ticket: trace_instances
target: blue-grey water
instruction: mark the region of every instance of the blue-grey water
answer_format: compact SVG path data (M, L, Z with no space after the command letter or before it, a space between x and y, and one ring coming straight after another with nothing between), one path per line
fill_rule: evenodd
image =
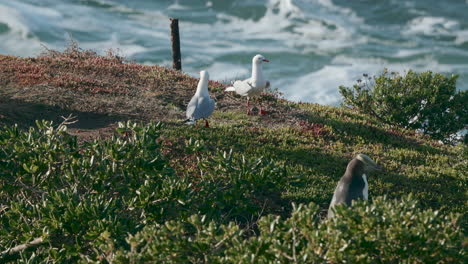
M355 0L183 0L177 1L151 0L0 0L0 53L22 56L34 56L39 54L45 47L63 50L71 36L82 48L93 49L103 54L109 48L118 49L120 53L140 63L171 66L171 53L169 31L169 17L180 18L181 41L183 70L192 75L198 75L199 70L208 69L211 79L225 81L249 76L252 55L260 53L272 61L263 68L273 87L279 89L288 99L337 105L341 99L337 88L340 84L349 86L364 73L379 74L385 67L392 71L404 71L410 69L418 71L430 70L447 74L460 74L457 87L464 90L468 89L468 0Z

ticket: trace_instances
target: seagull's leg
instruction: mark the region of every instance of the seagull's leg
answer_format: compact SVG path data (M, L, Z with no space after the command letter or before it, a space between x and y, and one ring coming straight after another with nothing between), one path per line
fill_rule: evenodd
M267 113L267 112L263 110L262 105L261 99L259 99L259 103L260 109L259 114L262 115L266 115Z
M207 120L205 118L205 128L209 128L209 125Z
M247 115L250 115L251 113L250 108L250 104L249 97L247 97Z

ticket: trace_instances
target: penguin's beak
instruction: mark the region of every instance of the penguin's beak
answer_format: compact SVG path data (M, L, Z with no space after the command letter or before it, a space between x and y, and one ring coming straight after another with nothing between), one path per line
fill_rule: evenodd
M356 157L356 158L364 163L364 169L370 172L373 171L384 171L384 168L378 164L369 157L363 154L358 154Z
M372 171L376 171L381 172L385 171L385 168L382 166L376 163L375 163L370 166L370 167Z
M385 170L384 167L374 162L369 162L366 166L368 171L373 172L371 171L376 171L381 172Z
M376 164L375 169L377 171L385 171L385 168L383 166Z

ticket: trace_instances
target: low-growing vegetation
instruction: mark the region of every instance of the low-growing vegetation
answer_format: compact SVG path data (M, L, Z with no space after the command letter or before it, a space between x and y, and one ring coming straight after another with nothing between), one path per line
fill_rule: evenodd
M301 182L292 171L295 167L265 159L254 159L230 152L218 152L213 155L206 155L203 142L190 140L185 143L185 153L189 155L198 154L195 168L177 173L169 166L169 162L161 152L161 124L137 125L133 123L121 123L111 139L77 143L76 137L68 134L66 126L53 127L50 122L38 122L37 127L23 132L17 127L5 127L0 134L0 164L1 184L0 199L4 201L0 215L3 228L0 232L1 260L21 259L25 262L39 261L43 262L110 262L135 263L148 262L197 263L202 262L251 263L290 262L339 262L346 261L366 263L379 260L386 262L406 259L410 261L452 263L463 258L463 235L457 215L443 216L431 210L423 211L417 208L413 199L407 199L402 202L376 199L372 205L362 203L353 210L341 208L334 220L321 222L321 208L314 204L304 208L293 206L291 216L285 219L267 214L288 210L277 206L286 205L278 194ZM42 239L40 243L20 252L8 252L16 245L25 244L38 238Z
M287 180L283 167L260 159L251 161L232 153L223 153L200 162L204 172L198 179L188 174L177 176L160 153L160 145L157 141L160 131L160 125L150 124L144 127L129 123L120 125L115 136L107 140L99 140L77 144L76 137L66 134L66 126L53 127L49 122L38 122L37 127L24 132L15 127L5 129L0 135L2 150L0 161L1 186L0 199L5 202L1 215L3 228L0 232L0 242L5 248L40 237L52 248L61 248L65 245L65 251L46 250L47 259L57 261L75 261L82 255L96 259L101 255L93 251L93 244L105 233L112 237L116 246L122 246L128 233L136 233L148 223L163 223L170 220L183 219L197 213L221 222L234 221L249 224L245 217L261 210L262 202L254 196L273 192Z
M113 54L103 57L75 46L63 53L54 52L35 58L0 57L0 224L0 262L25 263L308 263L463 263L465 256L467 223L466 178L468 150L466 145L443 145L412 129L399 127L352 109L291 102L278 98L278 93L265 94L268 116L245 115L243 98L223 93L223 84L210 81L210 90L217 100L217 108L210 123L212 128L183 125L184 108L195 88L197 80L189 76L155 66L134 65ZM333 191L349 160L358 153L365 153L387 169L382 173L369 176L370 202L358 202L351 208L339 207L333 220L324 219ZM78 81L75 87L54 83L52 78L63 78L65 83L72 81L67 71L79 79L93 71L93 79L102 79L99 91ZM16 71L13 67L40 68L41 75L33 82ZM76 116L78 122L53 123L36 119L58 120L71 113ZM114 82L121 86L113 91Z
M281 220L278 216L268 215L258 220L258 234L245 238L244 231L232 223L223 226L196 215L181 221L170 221L162 225L148 226L138 233L127 238L129 249L115 252L112 242L108 240L104 245L116 263L166 262L171 263L463 263L465 252L461 243L463 236L456 224L457 220L455 216L442 216L438 213L430 210L424 211L417 209L416 201L407 196L403 200L391 201L381 198L375 199L372 206L362 202L354 205L354 210L341 207L336 218L330 221L321 221L318 206L314 204L297 206L293 204L293 210L289 218Z

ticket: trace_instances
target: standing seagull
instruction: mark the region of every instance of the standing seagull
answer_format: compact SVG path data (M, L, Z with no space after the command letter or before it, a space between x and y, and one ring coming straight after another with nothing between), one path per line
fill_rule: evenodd
M349 206L351 205L352 200L361 199L368 200L368 190L367 173L377 170L382 170L382 167L377 164L369 157L363 154L358 154L354 159L349 162L345 173L339 181L334 193L330 206L328 210L328 218L333 217L334 213L333 207L337 204L343 203Z
M205 119L205 127L209 127L208 121L206 119L213 113L215 105L214 100L210 96L208 92L208 85L209 75L207 71L200 71L200 80L198 84L197 89L195 94L190 101L187 107L186 115L188 119L191 123L195 123L199 119Z
M247 113L250 114L250 102L249 104L250 97L254 97L260 95L264 90L270 86L270 81L266 80L263 74L262 65L263 62L268 62L270 61L263 56L258 54L252 58L252 76L244 81L236 80L233 84L233 86L226 88L225 92L226 91L234 91L238 94L242 96L247 96ZM265 114L260 103L260 114L263 115Z

